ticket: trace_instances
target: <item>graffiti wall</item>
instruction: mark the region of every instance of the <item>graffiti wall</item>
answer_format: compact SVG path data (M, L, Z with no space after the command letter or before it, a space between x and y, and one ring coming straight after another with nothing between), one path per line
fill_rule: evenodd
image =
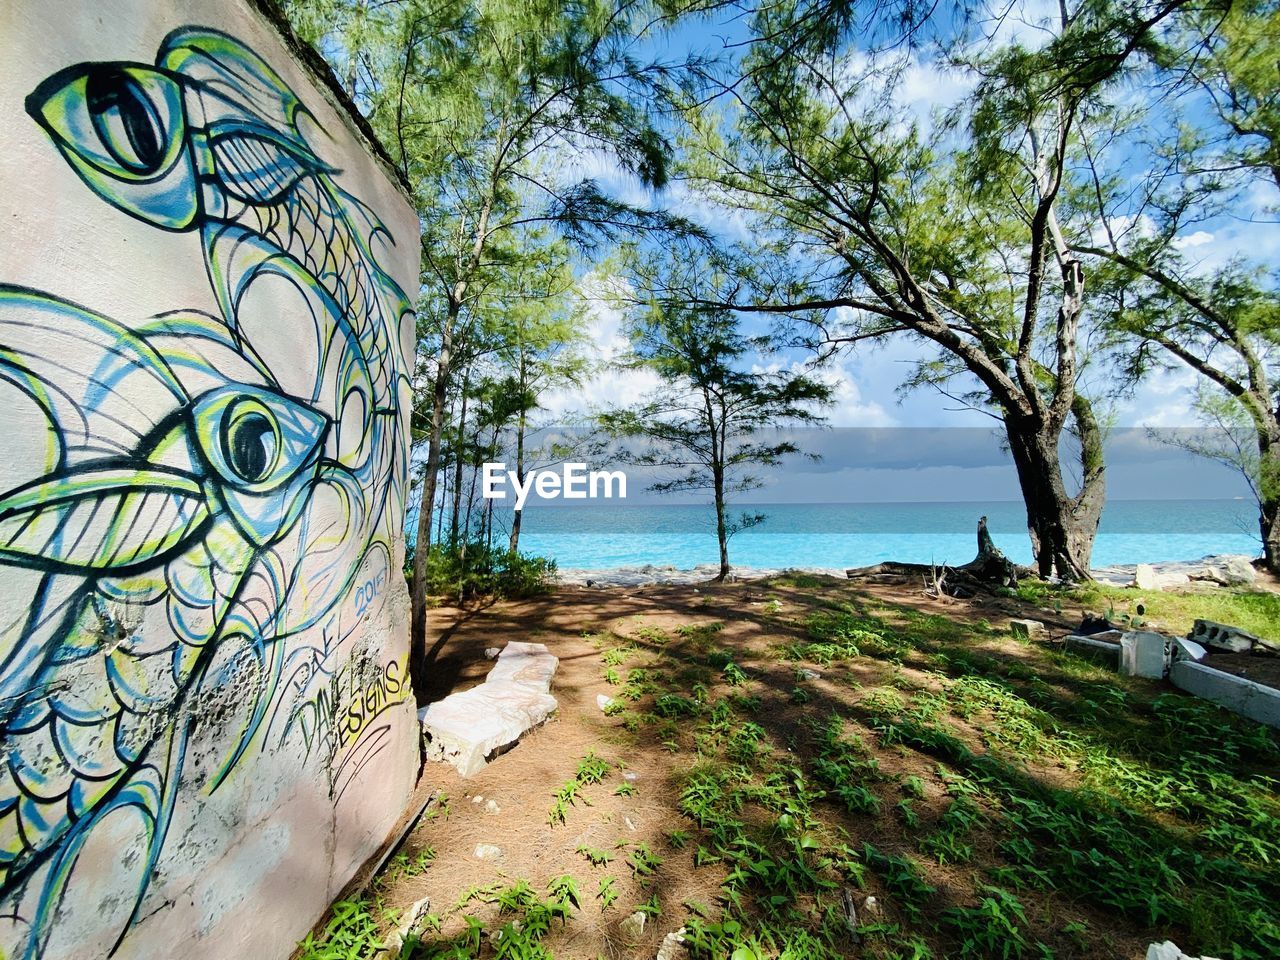
M6 0L0 11L0 491L0 958L283 958L401 817L417 774L417 728L406 672L407 627L401 532L407 463L408 364L414 334L407 293L417 287L417 224L413 210L340 100L256 7L236 0Z

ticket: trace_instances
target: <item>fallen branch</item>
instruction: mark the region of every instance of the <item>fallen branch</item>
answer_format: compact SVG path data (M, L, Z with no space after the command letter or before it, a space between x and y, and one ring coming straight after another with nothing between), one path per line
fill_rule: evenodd
M987 517L980 517L977 534L978 554L971 562L954 568L941 565L888 561L864 567L847 569L846 576L850 579L896 579L919 576L923 578L926 596L970 597L980 590L990 591L993 587L1015 587L1021 577L1034 576L1035 570L1013 563L995 546L987 527Z

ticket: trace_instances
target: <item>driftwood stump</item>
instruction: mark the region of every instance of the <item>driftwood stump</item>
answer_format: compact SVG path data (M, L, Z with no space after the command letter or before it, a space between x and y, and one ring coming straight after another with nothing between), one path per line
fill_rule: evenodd
M987 516L979 517L977 532L977 554L972 561L957 567L888 561L866 567L847 569L846 574L849 579L871 579L888 577L921 576L926 578L926 583L942 584L942 589L949 595L955 597L973 596L978 590L989 590L995 587L1014 587L1020 577L1035 575L1033 569L1012 563L995 545L987 526Z

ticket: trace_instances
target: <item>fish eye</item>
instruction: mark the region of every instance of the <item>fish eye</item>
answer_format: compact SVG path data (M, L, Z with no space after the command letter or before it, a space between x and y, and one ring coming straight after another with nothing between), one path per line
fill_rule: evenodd
M235 403L226 411L223 422L221 440L223 459L239 478L247 483L257 483L270 476L275 469L279 458L281 439L275 419L264 405L252 399L245 399Z
M150 174L160 169L168 152L168 136L159 110L139 81L125 69L109 65L88 73L85 79L85 104L98 137L110 156L125 169L138 174Z
M191 411L194 440L218 479L229 488L255 495L265 494L286 486L314 461L317 449L327 433L329 422L324 414L304 404L266 388L240 384L228 384L213 389L196 398Z

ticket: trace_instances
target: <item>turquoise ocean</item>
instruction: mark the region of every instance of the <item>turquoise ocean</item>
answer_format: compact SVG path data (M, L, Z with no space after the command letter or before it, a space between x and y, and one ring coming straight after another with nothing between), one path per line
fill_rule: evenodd
M745 512L765 514L764 523L739 533L730 542L730 559L734 566L763 568L864 566L887 560L959 564L972 559L976 551L976 523L985 514L998 547L1017 562L1030 563L1031 552L1022 505L1017 502L983 502L795 504L754 504L733 506L730 516ZM568 505L529 505L522 522L521 551L555 559L561 569L608 570L649 564L687 569L718 560L711 507L699 504L603 503ZM1093 566L1190 559L1222 553L1259 554L1255 503L1244 500L1120 500L1106 505L1093 555Z

